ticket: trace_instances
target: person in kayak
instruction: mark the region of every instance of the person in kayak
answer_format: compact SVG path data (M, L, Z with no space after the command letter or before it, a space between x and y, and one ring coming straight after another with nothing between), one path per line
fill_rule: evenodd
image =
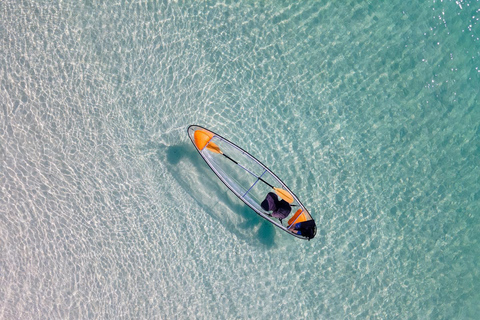
M282 223L282 219L286 218L290 213L291 212L291 208L290 204L286 201L282 199L283 200L278 200L278 198L276 194L272 192L269 192L266 197L264 201L261 203L261 207L266 211L272 211L272 212L271 216L279 219L281 224Z
M311 239L315 236L316 232L316 225L314 221L315 220L310 220L298 223L297 223L290 227L289 227L291 231L299 235L303 235L306 236Z

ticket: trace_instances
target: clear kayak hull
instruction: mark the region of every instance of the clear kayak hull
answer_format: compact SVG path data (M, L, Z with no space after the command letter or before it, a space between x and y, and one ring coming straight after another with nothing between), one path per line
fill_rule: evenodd
M241 200L258 214L282 230L298 238L309 240L315 236L316 230L314 221L308 211L289 188L269 169L254 157L244 150L228 140L213 132L197 125L190 125L187 130L190 138L195 147L205 161L223 183ZM272 212L267 211L262 207L262 203L269 192L277 193L279 200L283 199L291 205L291 213L282 220L272 217ZM299 226L309 224L308 231Z

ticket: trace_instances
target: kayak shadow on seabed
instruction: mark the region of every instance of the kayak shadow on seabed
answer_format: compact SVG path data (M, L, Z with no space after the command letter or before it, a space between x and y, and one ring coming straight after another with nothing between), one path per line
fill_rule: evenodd
M213 218L226 227L226 229L232 232L247 242L251 242L253 238L252 235L257 237L257 241L268 248L274 247L275 227L260 217L251 209L242 202L229 190L221 182L209 168L198 153L190 144L183 143L176 145L168 146L161 144L156 144L158 158L161 160L165 159L167 167L172 175L182 188ZM228 215L229 211L235 213L235 215Z

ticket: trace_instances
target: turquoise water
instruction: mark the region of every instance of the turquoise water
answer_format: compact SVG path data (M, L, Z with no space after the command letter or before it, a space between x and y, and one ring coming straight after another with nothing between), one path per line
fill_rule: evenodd
M0 6L0 319L10 319L478 319L480 312L480 94L480 1L402 1L378 2L352 1L259 2L77 1L5 1ZM190 143L186 131L189 124L201 124L240 145L272 169L294 191L318 222L318 236L309 242L296 239L265 222L245 206L217 180Z

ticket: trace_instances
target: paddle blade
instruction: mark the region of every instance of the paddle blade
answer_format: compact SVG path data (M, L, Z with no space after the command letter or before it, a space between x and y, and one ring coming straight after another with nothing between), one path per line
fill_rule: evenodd
M216 143L211 142L206 146L207 150L208 150L215 153L219 154L223 154L219 147L215 144Z
M203 150L203 149L209 142L213 136L213 133L203 129L199 129L194 132L194 138L195 144L199 150Z
M294 202L294 198L293 197L290 193L283 189L277 188L273 187L275 188L273 188L278 196L284 200L291 204L292 203Z

